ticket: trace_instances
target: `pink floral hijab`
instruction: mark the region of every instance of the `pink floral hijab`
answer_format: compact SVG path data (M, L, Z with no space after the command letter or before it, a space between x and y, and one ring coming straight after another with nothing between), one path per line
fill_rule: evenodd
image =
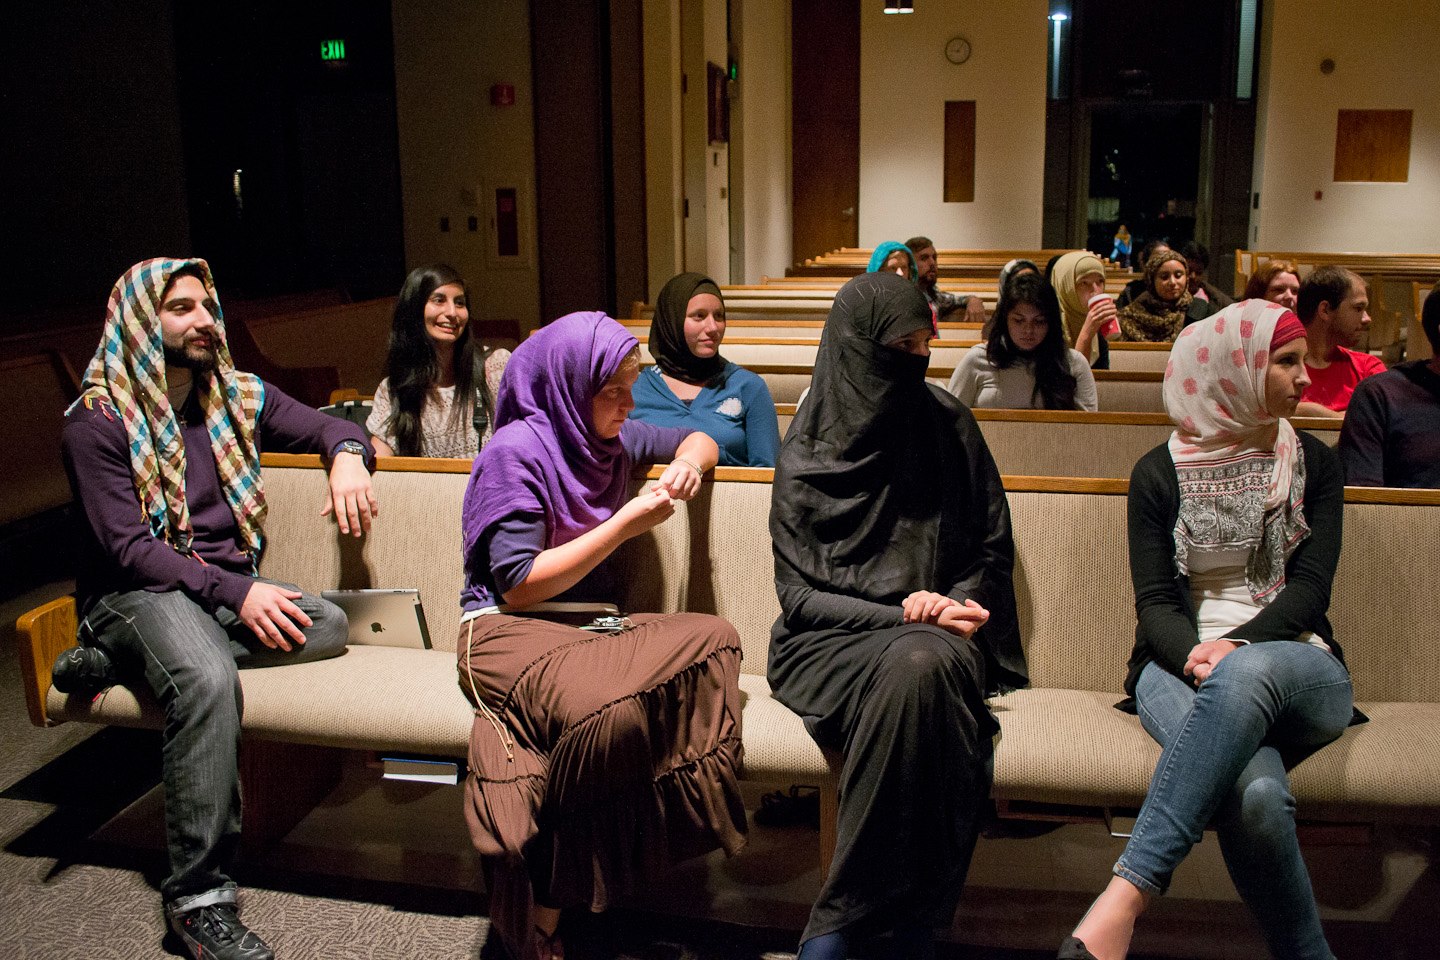
M1276 327L1291 328L1292 313L1285 308L1256 298L1233 304L1211 317L1186 327L1176 340L1164 375L1163 394L1166 410L1176 428L1168 442L1181 493L1175 532L1176 560L1181 573L1187 573L1190 552L1249 549L1246 576L1251 595L1259 605L1268 603L1285 584L1284 562L1310 531L1302 511L1305 480L1303 453L1292 425L1266 410L1266 379Z

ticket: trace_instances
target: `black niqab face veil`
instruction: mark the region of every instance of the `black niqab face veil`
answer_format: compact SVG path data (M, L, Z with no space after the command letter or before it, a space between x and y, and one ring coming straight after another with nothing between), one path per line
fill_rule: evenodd
M663 374L686 383L701 385L707 384L724 370L725 362L719 354L702 359L691 352L685 336L685 322L689 301L699 293L709 293L724 302L719 287L708 277L698 273L683 273L672 278L662 289L657 300L648 341L649 351Z
M871 273L850 280L837 294L821 338L811 389L784 440L776 469L770 528L779 558L813 585L885 603L933 583L941 515L940 498L939 403L924 379L929 359L886 345L931 324L929 306L915 285L893 274Z

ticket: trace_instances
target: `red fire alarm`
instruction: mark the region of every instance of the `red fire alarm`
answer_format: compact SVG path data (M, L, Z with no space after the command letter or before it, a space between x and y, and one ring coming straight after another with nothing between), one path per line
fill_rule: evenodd
M515 89L512 83L500 83L492 86L490 92L490 98L493 106L513 106L515 102Z

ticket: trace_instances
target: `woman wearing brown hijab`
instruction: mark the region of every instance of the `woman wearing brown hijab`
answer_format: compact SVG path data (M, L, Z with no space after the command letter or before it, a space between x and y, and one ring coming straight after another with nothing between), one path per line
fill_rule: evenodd
M1121 339L1134 342L1173 342L1184 327L1218 311L1212 302L1193 297L1188 290L1188 269L1182 253L1166 248L1153 253L1145 264L1146 291L1121 309L1119 315Z

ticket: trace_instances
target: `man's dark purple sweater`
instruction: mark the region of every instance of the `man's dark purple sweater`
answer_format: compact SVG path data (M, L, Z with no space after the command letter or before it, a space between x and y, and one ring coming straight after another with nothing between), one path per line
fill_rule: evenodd
M192 393L183 410L181 434L186 450L185 490L193 529L194 556L185 556L151 534L134 485L126 430L116 411L107 403L79 404L68 416L62 435L62 451L71 487L86 522L80 523L77 592L79 616L84 617L97 598L116 591L143 589L158 592L181 590L212 614L222 606L238 612L253 582L250 562L241 549L237 523L224 496L204 419ZM305 407L267 382L259 420L258 447L275 452L332 454L343 440L358 440L367 447L366 463L373 465L373 453L360 426Z

